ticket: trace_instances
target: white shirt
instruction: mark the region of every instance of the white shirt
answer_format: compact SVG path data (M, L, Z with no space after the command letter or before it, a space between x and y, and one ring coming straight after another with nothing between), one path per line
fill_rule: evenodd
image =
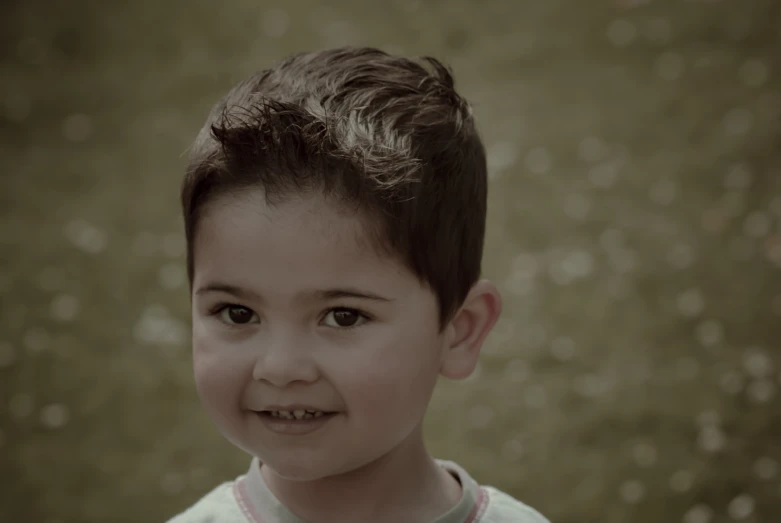
M267 486L261 474L259 460L254 457L247 474L240 476L235 480L221 484L184 512L171 519L167 523L306 523L291 512L277 499ZM545 517L532 508L493 487L478 485L463 468L453 462L438 460L438 464L452 474L462 484L462 496L457 505L430 523L550 523Z

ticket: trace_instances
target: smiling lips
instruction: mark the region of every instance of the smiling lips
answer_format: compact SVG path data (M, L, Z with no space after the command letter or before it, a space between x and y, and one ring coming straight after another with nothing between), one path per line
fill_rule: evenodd
M320 410L309 407L305 408L282 409L274 408L265 409L256 413L265 427L272 432L283 435L302 435L314 432L321 428L325 425L338 414L337 412Z
M328 413L327 411L316 410L312 409L298 409L294 410L265 410L261 412L269 414L272 418L291 420L302 420L318 418Z

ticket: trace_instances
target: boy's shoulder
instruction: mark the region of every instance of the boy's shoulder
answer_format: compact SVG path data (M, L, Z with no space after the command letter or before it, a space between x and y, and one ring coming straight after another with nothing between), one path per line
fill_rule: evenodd
M520 501L492 486L483 486L482 489L487 496L487 502L482 516L476 520L480 523L549 523L551 522L536 510Z
M247 519L240 505L234 490L236 483L232 481L223 483L215 488L186 510L172 518L166 523L247 523Z

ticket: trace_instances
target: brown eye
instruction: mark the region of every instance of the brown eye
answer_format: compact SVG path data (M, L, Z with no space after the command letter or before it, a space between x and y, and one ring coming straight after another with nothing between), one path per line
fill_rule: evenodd
M348 327L354 325L358 321L359 317L357 314L352 311L346 310L339 310L334 312L334 317L337 324L343 327Z
M326 323L330 326L341 328L348 328L355 327L361 324L361 322L366 320L366 317L358 311L352 309L342 308L331 310L326 318ZM329 317L334 319L329 321Z
M238 324L238 325L250 323L255 315L251 310L245 307L237 306L227 306L221 311L221 315L224 321L231 324Z

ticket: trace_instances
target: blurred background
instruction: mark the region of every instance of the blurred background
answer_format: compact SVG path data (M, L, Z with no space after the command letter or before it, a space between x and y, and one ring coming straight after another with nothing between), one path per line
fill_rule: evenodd
M473 102L489 154L491 187L484 274L498 283L505 297L505 314L487 343L478 374L464 383L441 383L428 418L428 440L436 456L460 461L479 481L505 489L559 523L778 522L781 499L781 3L774 0L545 0L249 1L184 1L10 0L0 6L0 468L0 521L53 523L166 521L218 484L245 472L249 458L224 441L202 412L193 387L189 355L189 305L178 194L185 152L212 104L235 82L293 52L344 45L373 45L395 53L436 55L453 66L461 92Z

